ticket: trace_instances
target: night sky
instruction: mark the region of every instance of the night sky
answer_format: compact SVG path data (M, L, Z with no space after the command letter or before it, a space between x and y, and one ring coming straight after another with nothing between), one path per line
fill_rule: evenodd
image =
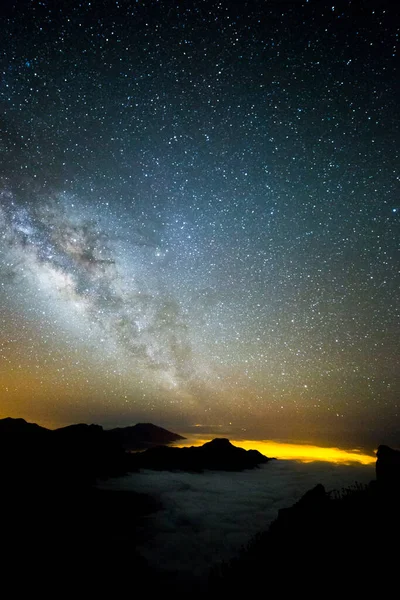
M399 422L399 314L399 198L399 78L396 55L400 10L385 2L297 2L125 1L6 1L1 9L0 69L0 417L21 417L51 427L82 421L118 427L146 420L176 431L235 431L245 436L354 443L360 440L393 441Z

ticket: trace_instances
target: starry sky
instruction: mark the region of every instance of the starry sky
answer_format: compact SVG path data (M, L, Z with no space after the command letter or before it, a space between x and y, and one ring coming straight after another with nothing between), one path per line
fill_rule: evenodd
M314 441L393 441L399 426L399 322L398 318L399 262L399 81L396 57L400 10L386 2L324 2L171 0L101 1L6 0L1 10L0 78L0 416L22 417L52 427L83 421L118 427L146 420L176 431L242 432L244 436Z

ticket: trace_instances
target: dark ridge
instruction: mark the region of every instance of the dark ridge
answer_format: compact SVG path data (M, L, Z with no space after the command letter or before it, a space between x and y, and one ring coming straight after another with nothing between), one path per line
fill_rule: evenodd
M7 417L0 420L0 435L22 435L30 434L37 435L44 434L48 434L52 431L43 427L42 427L35 423L30 423L25 420L21 418L15 418Z
M137 425L120 428L116 428L106 431L107 436L117 442L126 450L142 450L157 445L169 444L175 441L186 439L183 436L169 431L161 427L148 423L138 423Z
M380 445L377 450L376 475L377 480L381 486L387 487L390 489L399 490L400 486L400 451L391 448L385 445Z
M80 423L78 424L74 424L60 428L54 430L54 434L61 438L62 437L68 438L74 436L78 438L83 437L97 435L102 435L103 430L102 426L93 424L88 425L84 423Z
M180 580L151 567L136 549L147 534L146 519L162 507L158 500L147 495L128 491L107 491L98 489L95 484L100 478L125 473L132 468L181 469L193 471L208 469L240 470L257 466L272 460L255 451L248 451L235 447L226 438L217 438L197 448L154 447L140 453L128 453L99 426L82 424L51 431L20 419L1 419L0 424L0 502L2 518L0 530L4 556L2 564L4 580L11 579L14 590L41 590L45 580L52 590L60 586L92 594L108 591L119 597L132 590L132 585L151 594L182 592ZM185 585L185 592L195 597L255 594L262 590L285 597L348 596L390 598L398 587L398 558L396 551L400 537L400 452L387 446L379 446L377 453L376 480L365 486L357 485L335 493L327 493L322 485L317 485L290 508L282 509L267 531L256 536L233 560L213 568L208 581L203 586L194 578Z
M95 485L99 479L126 474L128 466L126 451L107 436L101 426L81 424L65 427L52 431L27 422L22 419L2 419L0 423L0 499L1 515L0 536L4 555L2 563L4 581L9 581L11 589L33 593L44 584L54 591L61 585L64 591L69 588L71 593L79 590L90 595L95 590L102 593L107 589L114 594L126 588L126 576L133 577L135 583L142 586L155 579L154 571L136 549L143 534L142 521L148 516L161 508L160 502L148 495L124 490L101 490Z
M395 551L400 535L400 452L381 445L377 453L377 479L364 486L357 484L347 489L330 493L320 484L311 489L292 507L280 510L277 518L265 532L259 534L232 560L212 568L207 588L214 594L237 595L254 592L268 583L269 589L276 589L284 597L300 596L313 597L340 595L358 597L371 596L390 597L398 585L398 558Z
M4 418L0 420L0 454L3 459L0 465L0 474L17 486L21 480L28 484L32 480L42 487L67 486L72 487L93 486L98 478L122 475L136 468L126 450L144 448L160 443L170 443L184 437L151 424L140 424L130 427L106 431L100 425L80 423L52 430L47 429L34 423L29 423L23 419Z
M161 470L178 470L196 472L201 472L206 469L211 470L239 471L254 468L271 460L256 450L246 450L232 445L227 438L217 438L199 447L185 447L181 448L164 446L158 446L132 456L132 464L138 468Z

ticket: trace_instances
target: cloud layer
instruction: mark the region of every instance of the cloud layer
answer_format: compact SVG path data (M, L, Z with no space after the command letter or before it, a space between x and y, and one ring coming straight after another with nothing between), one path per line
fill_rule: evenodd
M322 483L327 491L340 490L358 483L365 484L375 478L374 466L340 466L317 462L306 464L290 461L276 460L258 469L241 473L209 472L198 474L144 471L106 484L106 487L121 487L156 496L161 500L164 508L145 520L142 533L144 538L140 551L154 565L170 571L178 571L183 578L193 575L203 577L214 563L231 558L258 532L265 531L277 515L280 508L289 507L307 491L318 483Z

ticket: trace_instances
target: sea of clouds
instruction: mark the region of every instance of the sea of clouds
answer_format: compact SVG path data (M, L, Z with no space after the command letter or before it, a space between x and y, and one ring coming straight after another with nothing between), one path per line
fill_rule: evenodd
M212 566L221 561L230 559L258 533L267 530L269 525L277 516L279 509L293 505L307 491L319 483L323 484L327 491L337 492L357 484L366 484L375 478L375 465L337 465L325 462L304 463L287 460L273 460L257 469L237 473L208 471L201 474L167 471L159 472L147 470L103 483L105 488L126 489L148 494L160 500L163 509L143 519L141 530L141 541L138 549L151 565L188 577L203 578Z

